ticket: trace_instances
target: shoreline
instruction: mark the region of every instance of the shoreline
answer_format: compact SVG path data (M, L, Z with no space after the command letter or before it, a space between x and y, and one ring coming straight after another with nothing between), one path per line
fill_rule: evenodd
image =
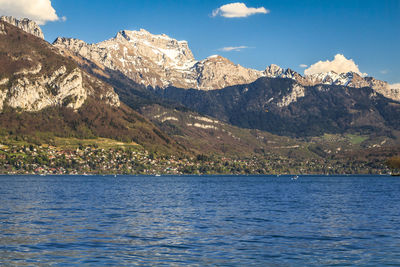
M40 177L51 176L57 177L66 176L78 177L79 176L94 176L107 177L107 176L116 178L119 177L175 177L173 176L180 177L230 177L234 176L239 177L262 177L291 178L294 176L298 176L299 178L314 177L374 177L378 176L383 177L400 177L400 174L345 174L6 174L0 173L0 177L3 176L36 176Z

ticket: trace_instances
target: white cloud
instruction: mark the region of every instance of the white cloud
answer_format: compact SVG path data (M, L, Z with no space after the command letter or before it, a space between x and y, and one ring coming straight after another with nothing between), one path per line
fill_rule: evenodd
M49 21L56 21L60 19L56 13L55 9L51 6L51 0L0 0L0 15L12 16L18 18L28 18L35 21L39 24L42 25ZM61 20L64 20L64 16Z
M299 67L303 68L307 68L309 66L305 64L300 64Z
M358 67L352 59L347 59L344 55L340 54L336 54L333 61L325 60L327 61L318 61L317 63L313 64L307 69L304 72L305 75L309 75L319 73L323 73L331 71L333 71L340 74L341 73L354 72L364 76L368 75L364 73L361 73Z
M397 84L389 84L389 88L392 89L400 89L400 83L395 83Z
M251 15L258 14L266 14L270 12L270 11L263 7L255 8L251 7L247 7L244 3L237 2L235 3L227 4L220 7L212 11L212 16L215 17L219 15L228 18L232 18L247 17Z
M243 49L250 48L247 46L239 46L235 47L225 47L218 49L219 51L228 52L233 51L237 51L237 52L242 50Z
M390 72L387 70L381 70L380 73L383 74L387 74Z

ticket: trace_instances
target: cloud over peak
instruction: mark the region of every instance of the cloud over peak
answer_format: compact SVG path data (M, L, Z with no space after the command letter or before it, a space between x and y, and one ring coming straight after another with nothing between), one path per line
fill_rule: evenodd
M341 73L354 72L360 75L365 76L366 76L366 74L360 72L358 65L357 66L353 60L354 59L347 59L344 55L340 54L336 54L333 60L331 61L328 60L324 61L319 61L313 64L303 72L306 75L310 75L320 73L324 73L332 71L337 73L339 74Z
M42 25L49 21L56 21L60 19L56 13L55 9L52 7L51 0L0 0L0 15L12 16L18 18L28 18L35 21L39 24ZM61 18L61 20L65 21L65 17Z
M237 2L235 3L227 4L220 7L214 10L213 9L212 15L213 17L220 16L228 18L241 18L250 16L256 14L266 14L270 12L269 10L263 7L255 8L251 7L247 7L244 3Z
M225 47L218 49L219 51L226 52L236 51L237 52L241 51L242 49L246 49L250 47L247 46L238 46L234 47Z

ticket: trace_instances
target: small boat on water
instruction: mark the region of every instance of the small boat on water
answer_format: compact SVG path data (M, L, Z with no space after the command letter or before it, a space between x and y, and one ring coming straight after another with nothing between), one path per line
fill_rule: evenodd
M291 180L296 180L300 177L297 175L296 175L292 177Z

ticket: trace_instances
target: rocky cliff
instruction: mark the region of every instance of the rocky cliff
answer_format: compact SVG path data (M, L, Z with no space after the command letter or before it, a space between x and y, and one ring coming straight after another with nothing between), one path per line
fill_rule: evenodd
M50 106L62 106L69 107L75 110L79 109L84 103L88 96L92 96L97 98L102 99L110 105L119 106L119 100L112 87L107 85L84 72L78 67L76 63L58 54L56 50L50 44L31 35L24 34L24 32L5 21L0 21L0 27L2 34L2 38L0 38L0 46L2 49L0 56L0 112L6 106L27 111L38 111ZM26 26L32 24L27 22Z
M10 78L12 82L7 81L6 77L2 86L7 85L9 89L2 90L2 103L0 103L0 109L2 109L5 104L13 108L19 108L28 111L36 111L41 110L49 106L65 106L77 109L81 107L87 97L87 92L82 85L82 74L78 67L68 72L66 67L62 66L53 72L50 76L40 73L42 67L39 65L33 69L24 69L15 74Z
M26 18L19 20L11 16L0 16L0 21L3 21L15 26L33 35L42 39L44 39L44 37L43 33L41 29L37 24L37 23L33 21Z

